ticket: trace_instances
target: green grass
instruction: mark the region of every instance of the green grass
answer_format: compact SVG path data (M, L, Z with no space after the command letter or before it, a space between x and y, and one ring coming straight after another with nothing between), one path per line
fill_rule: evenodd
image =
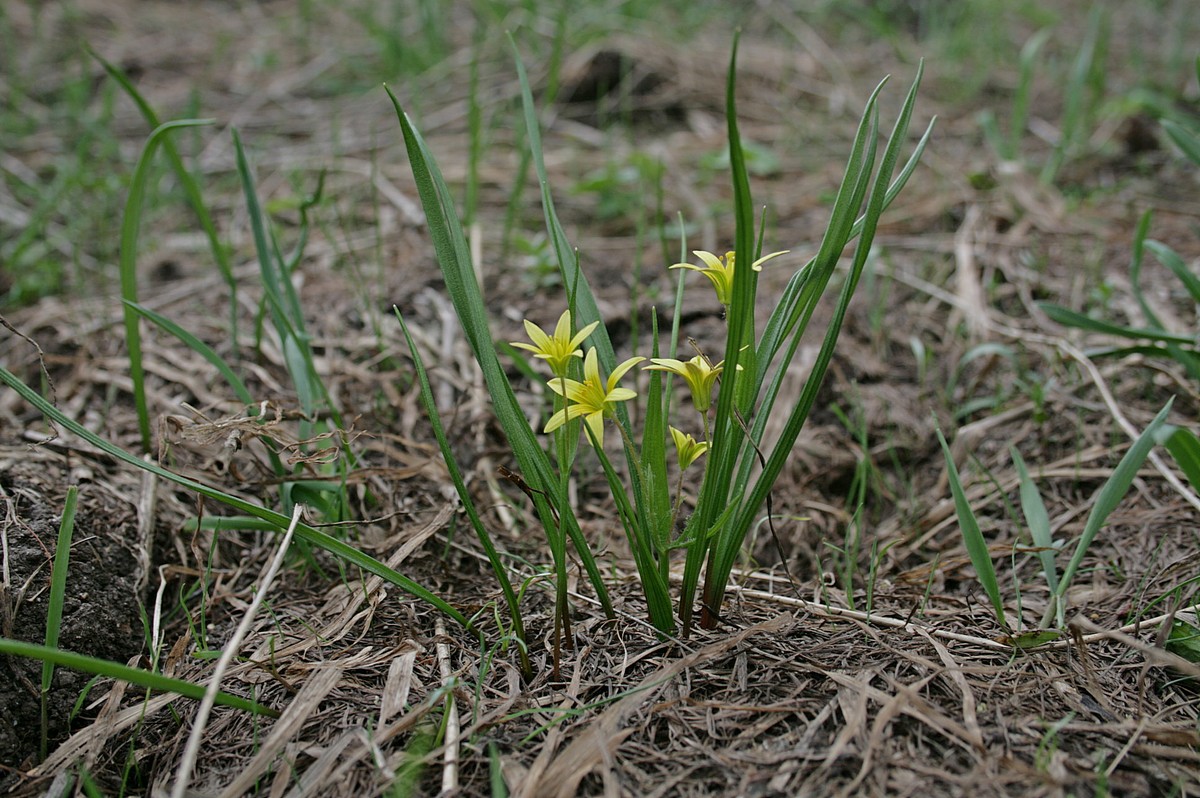
M70 485L67 491L51 573L49 598L47 603L45 645L46 650L57 650L62 621L63 608L66 591L70 551L74 532L74 522L78 491L77 485ZM48 700L53 681L54 661L47 659L43 663L40 691L41 709L41 729L40 758L44 760L48 754L49 730Z
M335 557L343 583L368 571L479 634L483 659L516 655L523 678L536 679L537 632L525 629L529 590L548 585L554 596L554 677L573 634L568 584L574 564L608 620L617 620L611 574L584 532L585 506L572 506L571 481L608 484L607 522L624 532L641 583L648 621L666 638L723 623L726 585L754 535L772 521L776 484L810 415L825 410L818 395L861 280L866 280L868 326L879 358L888 357L887 310L898 293L874 237L880 219L910 178L931 136L908 137L923 68L898 102L879 84L861 108L840 176L824 186L825 232L779 294L761 297L753 264L778 234L751 194L779 179L794 153L742 133L735 45L724 99L726 144L691 165L700 212L715 217L735 261L721 351L705 353L724 363L713 408L693 417L675 372L642 375L635 403L614 402L601 413L612 447L595 446L595 430L575 418L544 435L546 420L582 402L544 388L545 404L530 414L519 380L544 381L543 362L497 338L476 270L478 261L516 269L552 310L539 325L569 309L572 334L602 319L601 304L573 242L579 209L566 224L555 203L583 203L587 213L636 240L629 277L629 347L648 357L681 358L680 317L710 285L680 270L673 296L661 287L671 261L692 261L685 239L705 220L680 218L678 234L665 223L666 161L637 146L627 105L608 109L607 158L562 179L547 168L542 129L557 111L566 58L617 30L654 28L675 13L679 38L719 23L768 24L726 4L604 2L548 8L502 0L473 3L446 16L432 0L396 6L302 2L296 47L318 56L328 21L341 18L374 47L348 55L316 83L315 92L374 92L385 75L407 90L390 93L442 276L511 451L511 487L545 537L543 549L522 543L520 557L504 551L433 400L436 364L426 365L412 334L416 316L398 318L410 359L387 353L406 390L418 394L466 517L495 574L498 591L472 616L450 591L434 591L366 553L353 528L333 536L316 524L298 526L301 543ZM21 210L21 223L0 231L0 259L13 281L0 312L51 294L119 284L140 452L152 451L152 413L144 377L142 335L153 326L198 357L251 417L265 397L297 408L302 456L318 453L320 435L347 435L355 423L322 368L312 318L324 308L303 306L296 286L314 235L332 239L355 224L316 166L299 171L284 202L260 194L269 140L232 135L233 167L221 175L202 174L189 154L204 142L200 114L153 108L122 69L78 46L64 62L61 82L46 91L12 54L13 29L0 7L0 56L8 91L0 132L22 154L49 118L68 142L38 174L4 171L5 187ZM991 82L996 68L1002 99L979 129L1001 161L1018 161L1053 187L1074 162L1097 156L1095 131L1132 99L1159 112L1168 152L1200 163L1200 127L1166 85L1146 94L1117 80L1107 48L1122 44L1100 10L1077 30L1031 3L979 3L938 10L927 4L826 4L819 13L906 50L911 28L940 55L939 82L953 95ZM998 625L1018 648L1041 644L1065 629L1068 591L1103 544L1106 526L1154 445L1164 445L1194 488L1200 489L1200 439L1186 423L1166 424L1169 401L1092 496L1092 509L1069 547L1056 538L1039 467L1011 449L1018 499L1003 498L1020 531L1010 556L998 558L957 467L938 432L963 544ZM313 504L324 522L348 521L375 497L350 495L349 478L369 462L349 444L317 471L290 464L263 428L270 472L253 500L146 461L89 430L5 368L0 380L45 417L127 467L144 469L190 496L216 501L236 516L192 518L181 529L213 533L205 570L192 585L181 584L171 621L188 624L197 659L216 659L207 628L218 542L238 533L280 534L295 504ZM1126 324L1103 306L1040 305L1052 320L1085 332L1095 358L1150 357L1200 380L1200 356L1191 329L1167 329L1144 291L1152 271L1170 275L1175 293L1200 304L1200 281L1179 252L1150 238L1149 214L1136 230L1128 277L1144 323ZM919 374L957 421L994 414L1018 397L1032 400L1037 425L1051 417L1053 386L1016 346L988 341L943 369L932 337L915 330L909 338ZM893 540L872 537L871 506L890 501L869 444L880 436L859 413L839 418L862 452L845 502L852 516L822 550L850 604L874 612ZM202 258L221 279L219 341L206 340L169 314L153 310L141 267L164 220L203 234ZM41 661L41 757L49 746L46 702L56 668L66 667L198 698L203 689L153 672L134 668L75 655L59 648L62 605L69 592L74 487L67 496L51 571L44 645L0 639L0 651ZM421 130L423 88L461 77L466 72L466 163L461 184L448 185ZM412 735L391 794L411 794L443 732L429 726ZM118 102L132 102L146 130L137 165L125 163L113 118ZM970 365L996 357L1016 376L966 398L958 395ZM578 347L594 350L599 380L620 370L619 346L602 323ZM1057 142L1039 143L1030 135L1049 91L1063 95ZM708 447L690 470L678 467L669 427L682 426ZM485 185L485 168L513 135L521 146L504 186ZM359 283L386 276L385 232L377 228L374 251L350 269ZM817 352L799 395L786 398L783 377L802 346ZM521 103L496 102L483 85L498 68L515 72ZM265 396L256 374L278 343L284 396ZM672 319L671 332L640 320L646 281ZM254 248L233 254L223 223L246 218ZM1025 623L1021 606L1034 591L1051 597L1040 624ZM1194 657L1195 628L1172 627L1168 647ZM536 95L521 59L508 68L509 42L543 73ZM997 558L1019 573L1037 564L1043 585L1007 579ZM372 330L383 351L393 328L377 306ZM472 251L471 225L486 227L496 250ZM921 606L934 602L940 552L931 561ZM531 188L539 192L543 231L529 230ZM1046 731L1041 758L1050 760L1065 720ZM238 284L237 258L256 261L257 277ZM219 702L270 715L262 705L222 693ZM642 264L658 238L663 276ZM470 63L448 59L465 36L471 40ZM493 793L504 793L497 749L492 748ZM580 356L559 379L587 380ZM899 475L914 466L892 449L890 467ZM766 418L783 419L782 435L768 440ZM603 705L598 701L566 711L554 724ZM489 34L510 24L519 31L510 41ZM84 792L99 790L80 770ZM245 297L262 298L246 313Z
M1096 538L1128 491L1138 471L1163 431L1173 400L1168 402L1127 450L1110 476L1089 501L1091 509L1067 565L1059 573L1056 563L1057 548L1052 539L1049 519L1040 495L1022 458L1016 450L1011 451L1020 479L1021 504L1027 526L1036 548L1050 596L1044 615L1032 637L1021 637L1029 632L1019 623L1009 621L989 546L980 528L976 511L967 498L949 446L939 428L937 433L944 455L954 504L965 546L978 579L992 606L997 623L1006 632L1017 636L1011 638L1017 645L1046 642L1046 633L1059 634L1065 629L1066 594Z
M643 430L636 435L626 406L608 398L582 408L595 418L614 421L622 438L625 466L623 479L598 443L602 426L583 425L605 476L637 566L651 621L663 634L674 634L676 623L667 581L668 555L672 547L686 550L684 581L677 605L682 629L690 630L701 563L708 558L701 619L705 627L717 624L727 577L813 404L848 305L867 258L879 215L906 183L928 138L929 130L893 183L920 79L919 70L876 172L877 88L864 113L829 226L817 257L797 273L759 339L753 324L757 270L742 266L717 296L729 305L724 378L720 385L697 506L680 540L674 540L666 474L664 386L657 372L650 379ZM557 570L556 628L570 639L565 600L565 547L569 537L606 609L606 591L565 490L580 432L577 421L559 426L552 439L553 460L524 416L498 357L460 219L431 153L392 94L447 288L481 370L497 414L522 471L523 488L538 510ZM565 342L582 328L591 345L583 375L576 364L555 376L582 387L581 377L602 394L618 395L614 379L636 361L619 364L587 279L559 221L546 171L532 94L520 59L517 64L525 108L525 128L540 184L547 235L556 252L570 320L577 322L561 333L560 345L574 350L579 341ZM842 289L815 366L779 440L769 444L761 439L783 375L847 244L857 236L854 265ZM730 162L735 201L737 263L749 264L762 254L762 228L756 238L746 159L738 132L735 99L736 45L730 65L727 98ZM763 473L752 481L752 466L761 463ZM565 403L555 417L572 418ZM657 333L652 336L652 357L658 355ZM602 388L600 372L615 376ZM563 389L558 394L583 402Z
M149 671L67 651L60 648L27 643L22 641L0 638L0 653L40 660L44 665L68 668L124 681L158 691L175 693L198 700L204 697L206 687L167 677ZM240 697L225 693L219 693L216 699L218 703L254 713L277 717L277 711Z

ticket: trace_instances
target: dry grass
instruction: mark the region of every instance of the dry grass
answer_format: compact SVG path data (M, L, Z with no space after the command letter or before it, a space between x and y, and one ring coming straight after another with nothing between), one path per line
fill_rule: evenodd
M224 684L284 711L272 722L218 707L208 725L191 788L203 795L378 795L388 790L418 740L441 728L445 744L424 753L419 793L488 795L491 745L513 795L1195 795L1200 788L1197 668L1163 650L1163 618L1193 603L1200 556L1195 496L1166 482L1171 463L1148 464L1089 556L1092 569L1071 593L1071 636L1024 654L1003 644L961 543L933 427L955 431L959 467L978 457L970 490L1007 594L1036 622L1047 595L1010 512L1017 484L1007 448L1014 444L1039 475L1056 535L1069 539L1081 529L1090 499L1130 440L1172 393L1177 421L1197 419L1197 391L1171 363L1092 361L1033 305L1045 296L1078 308L1101 278L1113 284L1113 314L1137 319L1124 279L1137 214L1156 208L1155 236L1192 260L1200 250L1194 175L1163 151L1131 155L1114 142L1068 169L1060 190L995 166L948 72L933 61L914 127L940 114L939 133L911 186L884 218L875 277L858 299L821 402L774 497L779 532L796 584L786 581L765 528L752 553L763 569L739 572L723 629L665 643L646 625L615 517L595 477L577 485L587 532L605 550L620 618L608 623L575 591L577 643L559 684L548 681L552 598L538 537L523 526L524 498L495 479L507 456L439 286L393 117L382 91L335 91L351 68L332 55L370 52L353 22L338 14L304 47L289 48L273 4L85 2L79 4L98 52L141 73L139 86L166 115L197 91L202 111L244 131L265 197L291 197L327 169L327 205L300 272L321 372L348 420L363 462L347 486L360 520L343 531L367 550L485 620L501 602L474 541L468 539L414 390L391 304L416 323L443 409L489 522L530 587L525 597L537 678L523 684L494 622L485 621L490 650L400 593L314 554L275 584ZM595 197L566 190L589 172L626 159L632 142L665 162L667 206L702 224L695 248L723 249L733 224L708 210L729 191L700 161L722 145L721 98L728 33L714 29L689 46L665 47L635 30L611 35L567 60L563 85L578 86L598 49L625 52L652 81L626 138L595 127L595 105L562 103L547 111L546 153L559 206L614 328L628 327L631 263L642 260L642 316L668 284L656 247L641 244L628 218L598 219ZM246 426L238 404L198 356L154 331L146 347L163 464L258 501L274 501L254 435L294 443L298 435L281 355L265 340L261 358L227 340L225 290L187 216L165 207L144 230L144 301L247 367L250 389L280 413L270 426ZM756 180L755 198L771 207L773 242L799 250L816 239L858 106L884 70L906 82L918 45L883 46L845 29L846 47L773 5L766 13L791 39L749 26L741 67L743 135L780 153L779 171ZM147 608L163 582L168 602L207 573L206 630L215 649L241 620L277 540L238 532L215 541L181 528L199 510L195 497L144 482L64 435L31 451L47 432L40 419L8 392L0 393L0 475L7 537L23 533L20 492L36 481L50 508L71 480L118 498L91 507L115 530L153 530ZM131 450L137 440L116 297L83 281L6 319L41 346L60 409ZM126 763L137 762L125 793L143 794L172 785L196 707L107 684L92 691L84 718L45 763L5 762L12 794L43 794L80 757L107 793L118 794ZM507 123L497 123L481 174L479 250L499 338L517 339L522 317L553 321L558 295L531 289L515 260L500 260L501 224L518 158ZM443 63L401 89L420 102L421 125L452 184L466 179L466 33ZM243 337L256 311L251 248L225 130L207 136L199 161L212 186L211 203L240 260ZM863 457L874 464L852 595L830 569L850 521L849 484ZM203 682L214 662L192 656L195 637L177 611L165 637L165 673ZM516 99L516 82L501 50L488 50L482 79L487 113L501 114ZM5 155L33 169L67 147L50 127ZM35 350L14 335L0 339L0 362L30 380L39 379ZM130 159L147 134L132 108L118 101L110 126ZM1148 290L1159 314L1190 330L1196 316L1163 283ZM703 342L722 333L715 308L698 307L685 332ZM834 403L862 420L868 452L828 409ZM959 361L973 345L1002 343L1014 354ZM526 191L522 229L539 228L535 192ZM870 613L864 611L872 543L879 546ZM87 263L90 242L58 240L68 255ZM964 175L991 170L997 187L974 190ZM954 420L970 400L991 397L995 405ZM1012 74L995 75L988 90L1011 90ZM764 296L787 277L767 269ZM41 24L69 26L50 9ZM37 460L36 480L17 463ZM918 365L912 339L930 354ZM32 24L19 8L10 24Z

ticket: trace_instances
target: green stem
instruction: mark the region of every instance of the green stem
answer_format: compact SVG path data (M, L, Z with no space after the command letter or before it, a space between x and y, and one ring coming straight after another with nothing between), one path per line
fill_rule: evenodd
M575 648L570 623L570 611L567 590L567 570L566 566L567 534L564 518L565 513L559 512L557 537L553 539L552 552L555 562L555 582L554 657L553 670L556 680L560 678L561 652L561 641L565 636L569 650ZM569 448L566 433L569 424L563 424L554 433L556 452L559 465L560 496L567 497L571 466ZM561 381L562 394L554 400L556 411L560 402L564 413L570 403L566 391L566 374L557 376Z

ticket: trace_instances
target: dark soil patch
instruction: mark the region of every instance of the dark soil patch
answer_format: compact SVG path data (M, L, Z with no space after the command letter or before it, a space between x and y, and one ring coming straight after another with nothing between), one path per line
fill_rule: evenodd
M128 498L113 493L111 480L79 457L65 457L48 449L52 444L37 448L10 444L0 446L0 495L5 507L3 534L6 584L0 597L0 636L41 645L45 640L50 577L67 484L80 485L59 645L64 650L125 664L144 649L143 616L150 552L144 543L139 544L137 511ZM40 698L41 662L7 655L0 660L0 763L5 769L26 770L35 762L43 728ZM93 718L98 697L89 691L89 675L58 666L48 694L47 733L52 749L74 728L85 726Z

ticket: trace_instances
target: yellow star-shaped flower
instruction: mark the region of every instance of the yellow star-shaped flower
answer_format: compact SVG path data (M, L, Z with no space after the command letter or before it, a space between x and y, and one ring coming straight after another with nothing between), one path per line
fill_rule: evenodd
M712 389L723 368L723 361L714 367L700 354L686 361L668 358L651 358L651 365L644 366L644 370L658 370L671 372L684 378L691 392L694 405L701 414L706 413L711 406Z
M602 445L604 416L612 414L616 402L629 400L637 395L635 391L617 385L622 376L632 367L646 358L633 357L618 365L605 382L599 372L596 348L588 349L584 364L584 378L583 382L568 378L556 378L548 382L549 388L567 399L567 406L553 415L549 420L544 431L548 433L560 427L571 419L582 416L594 435L597 444Z
M546 360L552 373L557 377L565 377L572 357L582 357L580 345L600 323L595 321L581 329L572 337L571 332L571 315L568 309L560 316L553 335L549 335L534 323L528 320L524 321L525 330L533 344L512 341L512 346L533 352L535 357Z
M727 307L731 304L735 263L735 252L727 252L722 258L708 251L692 251L706 265L698 266L688 263L677 263L668 268L684 268L702 273L712 282L719 302ZM763 256L751 264L751 268L756 271L761 271L763 263L789 251L780 251Z

